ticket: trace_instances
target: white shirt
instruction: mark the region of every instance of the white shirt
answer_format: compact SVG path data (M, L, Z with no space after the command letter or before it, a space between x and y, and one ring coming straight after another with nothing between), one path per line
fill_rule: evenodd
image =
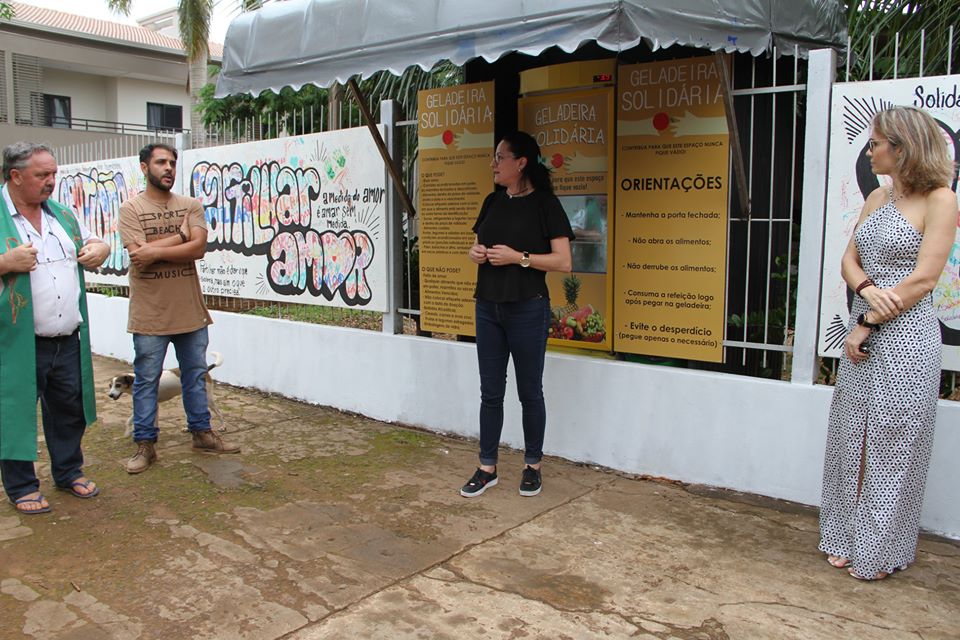
M39 231L15 208L5 184L0 189L22 243L31 242L37 250L37 267L29 273L33 311L34 329L37 336L50 337L70 335L77 329L82 321L79 307L80 291L76 250L74 242L52 214L44 207ZM95 238L79 219L82 243Z

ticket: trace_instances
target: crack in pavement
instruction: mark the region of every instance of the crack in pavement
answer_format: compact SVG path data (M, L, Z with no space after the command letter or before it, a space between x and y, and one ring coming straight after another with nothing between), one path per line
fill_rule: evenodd
M443 565L462 555L466 554L475 548L500 538L521 527L534 522L540 518L600 490L612 483L614 479L600 483L588 489L536 514L534 517L507 528L494 535L463 547L459 550L438 561L389 582L372 592L331 612L327 615L279 637L277 639L289 638L295 633L308 626L317 626L344 613L370 599L396 586L403 587L403 583L417 576L429 579L425 574L437 568L442 568L452 573L456 573ZM472 581L465 579L468 583Z
M517 597L526 601L535 602L555 612L574 615L593 614L608 616L636 629L629 637L638 637L645 634L666 640L675 640L680 635L699 630L712 621L725 633L723 624L714 618L704 618L699 625L679 625L649 617L627 615L619 611L606 608L581 609L564 607L527 595L516 590L500 587L470 578L455 568L444 566L443 570L453 575L457 580L434 576L425 575L419 576L425 580L452 584L465 583L487 589L493 592ZM423 595L419 591L407 582L398 586L412 595ZM649 629L649 623L663 628L663 630Z
M449 567L441 567L460 579L456 581L425 575L419 576L426 580L454 584L461 582L481 587L497 593L516 596L524 600L538 603L554 611L572 614L594 613L607 615L617 618L631 626L638 627L636 623L624 614L618 611L608 609L572 608L565 608L538 598L525 595L519 591L496 586L469 578L460 571ZM401 585L401 587L413 592L412 588Z
M766 606L804 611L811 614L820 615L830 618L834 618L848 622L859 624L878 630L900 632L918 635L916 632L910 630L897 627L889 627L858 619L843 615L835 612L831 612L788 603L768 601L751 601L747 601L719 603L719 607L749 606L753 605Z
M709 594L717 598L722 598L721 594L710 590L704 587L699 586L687 581L681 579L673 575L665 575L664 578L670 580L677 582L698 591L701 591Z

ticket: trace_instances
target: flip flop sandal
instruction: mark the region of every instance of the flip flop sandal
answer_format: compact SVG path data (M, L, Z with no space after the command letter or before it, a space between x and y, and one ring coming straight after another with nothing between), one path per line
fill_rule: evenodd
M86 493L77 492L77 487L81 487L87 489L94 483L90 480L82 481L78 480L71 483L70 486L64 487L58 486L57 489L68 492L77 498L86 499L92 498L100 494L100 490L98 486L94 486L93 491Z
M26 497L11 501L18 513L26 515L34 515L51 512L51 508L49 505L38 509L29 510L25 509L20 509L18 505L23 505L32 503L41 504L45 499L42 494L35 498L26 498Z
M828 556L827 561L832 567L837 568L843 568L847 567L850 563L850 559L840 556Z

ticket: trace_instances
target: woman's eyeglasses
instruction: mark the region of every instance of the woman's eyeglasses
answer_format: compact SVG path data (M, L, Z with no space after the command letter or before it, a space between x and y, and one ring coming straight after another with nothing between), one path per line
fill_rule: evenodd
M505 159L516 159L516 156L512 155L505 155L498 153L493 156L493 163L498 165Z
M868 140L868 146L870 151L874 151L877 146L882 144L887 141L891 146L896 146L896 144L889 140L877 140L872 138Z

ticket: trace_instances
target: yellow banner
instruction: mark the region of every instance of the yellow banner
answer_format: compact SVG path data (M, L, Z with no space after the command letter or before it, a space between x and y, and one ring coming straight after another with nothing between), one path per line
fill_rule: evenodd
M621 66L618 73L616 242L614 348L621 352L720 362L723 356L724 313L729 142L720 75L713 57Z
M494 89L492 81L440 89L419 91L418 96L419 179L419 239L421 328L428 330L471 336L475 334L473 293L476 279L476 267L466 255L475 238L472 228L484 199L493 187L490 163L494 147Z
M540 146L543 159L550 170L555 192L564 208L576 237L572 242L573 270L571 274L547 273L553 315L549 335L553 345L609 350L611 281L608 276L610 255L608 249L612 236L612 225L608 224L608 204L611 200L609 173L613 163L613 149L611 125L613 114L613 88L602 88L526 97L519 100L519 127L533 136Z

